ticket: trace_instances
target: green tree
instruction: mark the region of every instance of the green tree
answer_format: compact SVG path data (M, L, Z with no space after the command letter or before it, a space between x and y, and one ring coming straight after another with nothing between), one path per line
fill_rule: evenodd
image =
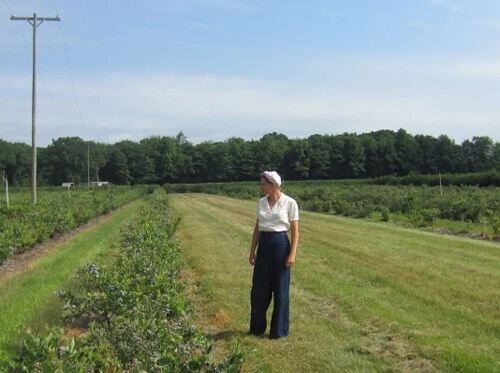
M414 138L403 129L399 129L395 135L395 141L394 145L396 154L395 163L395 167L397 175L401 176L406 175L412 171L415 171L417 166L418 150L418 145Z
M340 163L341 177L344 178L356 178L363 174L365 170L364 166L365 160L364 149L362 145L361 140L354 134L344 134L342 137L342 159Z
M434 144L433 154L433 158L431 162L433 163L439 172L450 173L456 171L457 167L457 158L459 157L459 153L460 147L455 144L449 137L445 135L440 135L436 140Z
M434 161L434 150L436 142L436 139L430 136L426 135L416 135L415 139L418 145L418 161L417 172L424 174L434 174L438 171L437 166Z
M377 170L377 176L384 175L389 175L396 174L398 169L398 155L396 150L395 139L395 135L393 131L387 130L382 130L374 133L375 137L377 140L377 152L379 164Z
M190 159L181 151L182 147L187 145L183 143L184 136L181 132L177 137L153 136L143 140L139 143L144 147L146 156L154 162L155 168L156 183L163 183L179 181L181 175L189 174L190 163Z
M311 162L309 156L309 148L307 139L298 139L294 140L289 140L288 146L288 150L284 157L283 172L286 177L290 179L297 180L307 179L309 175L309 171Z
M288 146L288 140L287 136L274 132L265 135L260 139L257 148L257 161L259 171L268 170L273 170L280 171Z
M326 137L318 134L314 134L308 138L308 150L310 162L309 168L309 178L314 179L327 179L329 176L329 171L331 167L330 154L330 145Z
M109 154L112 145L90 141L87 145L89 150L89 163L90 181L94 180L97 181L101 180L100 174L102 169L107 161L107 154Z
M255 154L252 149L254 142L248 142L241 138L233 137L226 141L227 145L227 151L230 156L231 165L228 171L228 175L229 180L252 180L256 178L259 172L255 166L256 161L255 158Z
M32 151L30 146L22 143L10 143L0 140L0 172L5 171L10 185L17 186L30 184L31 176L31 164L32 156L31 158Z
M128 140L124 140L113 145L124 154L127 160L127 165L130 175L130 184L138 184L150 182L154 181L154 164L151 159L147 157L144 147L138 143Z
M491 138L484 136L479 137L473 137L472 141L470 140L465 140L462 144L460 154L461 152L461 160L465 172L478 172L493 169L495 166L495 144Z
M129 184L131 180L130 173L128 168L128 164L126 155L117 147L113 147L110 151L108 156L107 161L102 170L102 175L105 181L109 181L115 184Z
M500 171L500 143L498 142L496 142L494 146L493 153L493 162L492 160L493 165L493 169L497 170L495 171Z
M231 158L228 151L229 148L227 143L217 142L203 142L198 144L195 159L195 168L198 176L201 180L212 181L224 181L229 180L229 176L231 173Z
M379 175L379 167L380 163L377 142L374 137L370 134L360 134L360 140L364 150L365 158L365 170L363 174L364 177L373 177Z
M79 137L65 137L55 140L46 148L44 158L48 165L46 165L48 182L53 185L59 185L64 182L71 182L78 183L87 181L87 143Z

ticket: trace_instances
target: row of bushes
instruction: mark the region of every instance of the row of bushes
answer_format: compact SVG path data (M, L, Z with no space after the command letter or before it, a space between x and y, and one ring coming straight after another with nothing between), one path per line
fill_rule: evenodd
M441 195L439 188L431 187L359 185L354 188L346 186L324 186L288 185L287 191L298 199L305 209L349 216L357 216L355 212L361 208L369 211L379 211L385 208L392 212L407 214L423 209L438 209L440 218L459 221L478 222L487 209L500 213L500 190L495 188L459 187L446 187Z
M148 197L146 205L122 233L121 250L117 260L106 266L88 265L77 273L78 288L73 291L62 291L58 293L65 305L65 320L71 325L88 325L88 330L79 338L70 338L69 334L55 329L47 336L31 335L24 343L19 355L8 367L12 371L116 372L120 371L143 372L238 372L243 358L237 347L218 364L210 356L211 344L190 321L190 308L182 293L183 286L178 277L182 266L179 253L179 244L171 238L177 224L170 216L164 191L159 189L154 194Z
M455 174L441 174L441 185L446 186L460 186L464 185L485 187L490 186L500 187L500 171L488 171L490 172ZM440 176L437 174L429 175L412 174L405 176L383 176L372 179L367 179L368 183L383 185L412 185L416 186L420 185L435 186L440 185Z
M408 215L410 223L416 226L422 226L431 225L435 219L445 219L464 222L482 223L490 227L495 236L500 235L500 189L496 187L487 187L483 188L468 186L453 186L443 187L442 195L439 187L417 186L409 186L373 185L356 181L352 183L331 181L308 181L304 182L287 182L284 188L285 192L295 198L302 209L318 212L361 218L370 216L375 213L380 214L382 220L388 220L391 213L403 214ZM200 192L225 195L236 198L255 199L259 198L259 189L256 183L210 183L206 184L190 184L166 185L167 190L174 192Z
M47 190L40 193L37 205L33 207L29 202L29 194L25 195L24 202L13 203L10 207L0 206L0 264L9 256L23 251L58 234L68 231L97 217L142 196L146 193L152 191L153 187L120 187L116 186L108 189L84 190L75 191L70 194L60 189ZM22 200L17 195L16 200Z

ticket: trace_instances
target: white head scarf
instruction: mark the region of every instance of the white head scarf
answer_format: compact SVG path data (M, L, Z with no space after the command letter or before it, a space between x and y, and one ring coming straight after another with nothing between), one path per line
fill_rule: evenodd
M278 187L281 187L282 181L282 180L279 174L275 171L264 171L263 173L262 171L261 177L263 177Z

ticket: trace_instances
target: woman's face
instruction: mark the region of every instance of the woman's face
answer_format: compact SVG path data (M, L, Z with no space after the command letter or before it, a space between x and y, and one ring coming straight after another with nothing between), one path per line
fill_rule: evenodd
M270 194L271 191L273 187L273 184L271 183L266 179L262 177L260 181L260 189L262 194L266 195Z

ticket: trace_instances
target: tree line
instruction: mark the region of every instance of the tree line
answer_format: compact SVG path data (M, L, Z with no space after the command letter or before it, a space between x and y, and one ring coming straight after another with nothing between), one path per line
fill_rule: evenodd
M500 144L485 136L477 136L457 144L447 136L412 135L401 129L397 131L383 130L363 134L347 133L336 135L313 135L306 138L292 139L281 133L268 133L258 140L250 140L234 137L219 142L207 141L197 144L190 143L182 132L174 136L154 136L143 139L138 142L126 140L111 144L87 141L77 137L65 137L54 140L50 145L38 149L38 182L42 185L59 185L63 182L87 183L87 163L91 180L109 181L118 184L151 184L255 180L260 171L266 169L278 170L287 180L372 178L387 175L402 176L412 174L458 173L500 170ZM0 139L0 172L5 169L10 185L30 185L31 146L21 143L10 143Z

